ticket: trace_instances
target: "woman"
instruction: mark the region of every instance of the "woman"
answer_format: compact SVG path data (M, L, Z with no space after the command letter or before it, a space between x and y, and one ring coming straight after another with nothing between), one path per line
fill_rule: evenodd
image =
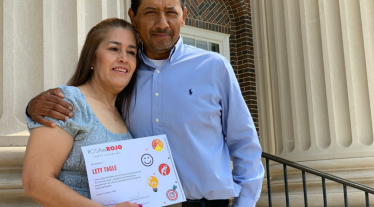
M90 196L85 165L81 147L89 145L122 140L132 139L122 118L120 112L129 113L129 108L122 108L121 102L129 103L135 88L136 74L137 53L138 41L137 36L132 26L124 20L114 18L104 20L91 29L87 36L75 73L66 86L60 86L65 96L65 100L73 106L74 117L65 122L54 120L58 126L54 128L45 127L35 122L29 121L28 126L31 132L25 156L23 172L23 186L26 194L43 206L88 206L93 207L101 205L90 200ZM116 204L115 207L137 207L138 205L128 202Z

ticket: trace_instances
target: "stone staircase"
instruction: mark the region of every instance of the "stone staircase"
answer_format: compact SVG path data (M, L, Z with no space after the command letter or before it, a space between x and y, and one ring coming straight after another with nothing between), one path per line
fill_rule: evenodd
M24 156L26 147L0 147L0 207L35 207L39 205L26 195L23 189L22 184L22 169Z

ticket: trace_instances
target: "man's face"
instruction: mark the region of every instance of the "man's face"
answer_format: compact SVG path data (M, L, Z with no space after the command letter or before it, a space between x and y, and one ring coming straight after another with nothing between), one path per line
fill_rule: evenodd
M141 0L136 16L130 8L129 15L131 18L133 25L136 27L140 37L144 44L146 55L152 59L166 59L168 56L172 48L178 40L181 28L185 23L186 10L181 8L180 0Z

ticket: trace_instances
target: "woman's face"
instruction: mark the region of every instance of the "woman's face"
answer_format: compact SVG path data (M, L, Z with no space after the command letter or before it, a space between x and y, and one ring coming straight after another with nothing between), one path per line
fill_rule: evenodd
M100 44L96 52L95 60L92 66L94 67L94 71L93 75L96 81L108 90L114 93L118 93L124 89L128 84L136 68L136 54L137 56L136 40L133 34L130 30L121 28L117 28L109 31L106 35L104 39Z

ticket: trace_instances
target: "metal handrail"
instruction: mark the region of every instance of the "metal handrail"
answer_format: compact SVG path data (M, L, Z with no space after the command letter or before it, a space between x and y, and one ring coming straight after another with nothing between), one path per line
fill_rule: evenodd
M364 185L347 180L333 175L316 170L299 164L267 153L263 152L262 157L266 159L266 165L268 190L269 206L270 207L272 206L271 196L270 179L270 175L269 160L271 160L283 164L284 177L285 185L286 203L287 207L289 206L288 186L287 175L287 166L295 168L302 171L303 186L304 196L304 203L305 207L309 206L308 205L307 198L307 194L305 172L313 174L322 178L322 186L323 190L324 206L327 207L327 199L326 192L325 179L327 179L339 183L343 185L344 196L345 206L348 207L347 185L348 186L365 192L366 207L369 207L369 193L374 194L374 189Z

